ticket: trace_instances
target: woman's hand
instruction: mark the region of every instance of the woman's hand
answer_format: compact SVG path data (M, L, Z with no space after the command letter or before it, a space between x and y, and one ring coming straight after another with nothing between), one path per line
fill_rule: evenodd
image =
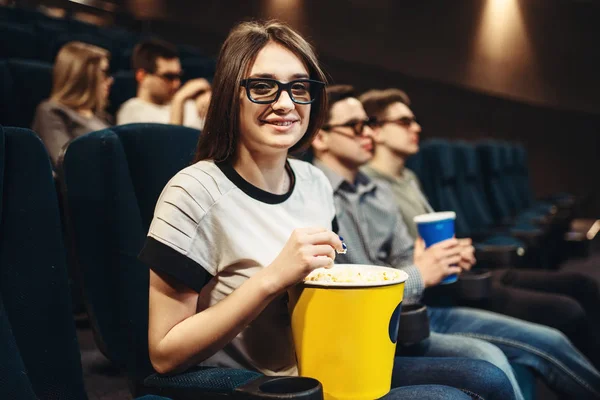
M336 251L344 251L342 243L338 235L331 231L323 228L315 227L308 228L300 228L293 231L284 247L276 258L264 271L270 278L269 282L273 291L278 293L283 291L302 280L312 271L317 268L323 267L328 268L332 266L336 255Z

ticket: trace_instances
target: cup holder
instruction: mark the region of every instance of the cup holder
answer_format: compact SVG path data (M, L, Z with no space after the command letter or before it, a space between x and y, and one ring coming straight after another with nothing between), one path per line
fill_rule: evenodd
M259 389L263 392L273 394L289 394L296 393L301 394L301 393L318 391L321 389L321 385L317 379L301 377L284 377L282 378L275 378L259 386Z
M427 313L427 307L422 304L414 304L412 305L407 305L402 307L398 335L398 344L405 346L416 344L428 338L430 334L429 320Z
M323 389L321 383L316 379L305 377L262 377L236 390L236 399L246 399L250 400L267 399L308 400L323 400Z
M487 299L491 296L492 288L492 273L486 269L476 269L474 270L462 273L457 283L455 289L458 296L465 300L478 301Z

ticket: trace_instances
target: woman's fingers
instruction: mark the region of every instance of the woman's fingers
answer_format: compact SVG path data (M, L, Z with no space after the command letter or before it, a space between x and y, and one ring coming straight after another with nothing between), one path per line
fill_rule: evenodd
M339 252L343 252L345 250L342 241L338 235L331 231L325 231L323 232L316 232L309 235L308 239L310 244L317 245L328 245Z
M311 251L312 255L316 257L319 256L326 256L334 260L335 258L336 253L333 247L329 245L315 245L311 247Z
M322 227L321 227L315 226L317 227L312 227L300 228L295 231L297 231L310 236L316 234L326 232L330 232L330 231Z
M321 255L315 257L312 263L312 269L321 268L331 268L334 264L333 259L327 256Z

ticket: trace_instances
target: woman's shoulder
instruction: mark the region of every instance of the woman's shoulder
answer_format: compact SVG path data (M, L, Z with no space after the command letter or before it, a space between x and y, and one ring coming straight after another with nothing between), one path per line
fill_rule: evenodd
M47 116L54 115L64 117L72 117L75 111L70 109L70 108L63 105L50 99L46 99L39 104L36 110L36 115L40 115Z
M38 104L36 111L38 113L43 113L47 114L60 109L60 105L57 103L49 99L47 99Z
M191 197L202 207L209 206L217 201L231 189L231 183L212 160L204 160L195 163L181 170L171 179L167 185L167 189L179 191Z
M38 130L42 127L50 125L52 122L57 121L67 122L70 120L70 116L68 110L65 110L63 106L49 99L47 99L38 104L35 112L33 124L34 130Z
M329 187L330 186L329 181L321 170L308 162L296 159L289 159L288 161L294 172L297 182L303 182L312 183L323 184Z
M38 109L50 111L51 110L70 110L69 108L51 99L45 99L47 100L43 100L38 106Z
M288 161L294 172L297 178L310 179L314 179L316 174L321 171L310 163L299 159L289 158Z

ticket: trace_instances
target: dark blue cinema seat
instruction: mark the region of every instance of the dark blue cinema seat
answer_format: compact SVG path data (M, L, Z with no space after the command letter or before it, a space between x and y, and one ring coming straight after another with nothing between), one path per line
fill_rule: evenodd
M53 68L51 64L37 61L12 59L14 60L8 60L8 67L12 83L11 93L12 101L9 105L9 110L8 121L4 121L6 125L30 128L32 123L36 108L43 100L47 99L50 95L52 84L52 70Z
M406 163L406 167L410 169L415 173L418 178L420 182L421 188L426 194L434 192L432 187L431 189L431 181L434 181L429 176L429 171L425 168L424 163L424 152L427 152L427 148L429 147L429 140L420 143L420 151L407 159ZM429 200L431 204L431 199L429 199Z
M459 141L453 145L459 173L457 177L457 184L458 196L463 207L470 231L470 236L477 239L486 238L485 242L500 245L510 245L519 246L527 250L527 257L522 261L531 266L540 266L545 265L544 255L547 249L548 234L538 227L528 222L518 221L499 225L490 211L491 207L484 189L484 176L479 157L474 145L470 143Z
M0 21L8 21L22 24L26 24L40 17L44 17L44 15L34 10L18 7L12 7L0 6Z
M487 213L486 203L477 194L477 179L470 181L465 178L465 171L469 169L459 159L455 148L457 144L441 139L433 139L428 141L426 145L421 148L420 157L422 186L430 201L433 208L440 211L456 211L455 229L457 237L469 237L473 239L481 264L488 266L518 266L524 262L523 256L526 249L533 243L525 243L503 230L494 228L492 219ZM477 176L477 164L470 165L471 171Z
M0 21L0 56L4 58L12 58L33 59L37 59L37 45L35 32L32 26L26 25L21 25L14 22L6 21Z
M508 223L512 221L513 211L510 204L503 187L503 164L502 153L494 141L484 141L477 144L476 150L478 155L483 177L484 189L491 212L496 222L501 223Z
M500 142L498 145L502 154L503 164L503 178L504 186L512 204L514 204L514 214L519 216L522 219L528 219L532 221L537 221L543 223L543 218L555 220L558 209L551 202L539 201L532 204L526 204L519 191L518 184L518 170L517 159L513 151L513 144L506 142Z
M87 396L85 392L79 350L71 307L58 201L49 158L42 143L36 134L28 129L0 127L0 244L0 360L0 398L14 400L47 399L86 400Z
M72 33L64 33L56 36L50 46L46 49L46 53L44 56L44 60L53 63L58 53L63 46L70 42L77 41L93 45L104 49L108 51L112 54L119 54L119 51L114 46L112 40L97 33L84 32L80 33Z
M184 71L184 79L185 81L196 78L204 78L211 81L214 76L215 72L216 64L216 60L212 58L189 58L181 60L182 68Z
M219 398L234 394L268 378L250 370L217 368L193 368L181 374L170 376L157 376L151 365L148 353L148 305L149 269L136 258L144 243L159 195L170 178L191 163L200 131L185 127L157 124L129 124L91 133L74 139L68 146L58 169L65 200L69 236L77 267L81 272L88 311L101 346L110 360L127 374L135 393L154 393L176 398Z
M526 148L523 144L513 144L511 147L512 155L514 178L517 191L525 208L529 209L534 207L537 204L550 204L559 208L559 210L566 210L570 215L577 205L577 199L574 195L564 192L556 193L539 200L534 196L530 178L528 156Z
M114 81L110 91L109 100L108 112L116 117L116 113L121 105L128 100L136 96L137 92L137 81L136 83L134 72L130 70L125 71L119 71L113 75Z
M423 164L423 171L422 175L425 179L426 183L422 183L423 187L432 206L435 210L442 211L456 211L455 229L457 236L463 237L468 235L469 231L460 204L456 195L456 183L457 171L451 145L448 141L441 139L431 139L427 143L420 151Z
M10 71L8 65L8 61L0 58L0 124L8 124L10 117L11 113L10 109L13 101L12 94L12 79L10 75Z
M516 161L512 153L510 145L503 142L492 140L487 140L477 144L476 148L482 168L484 186L488 203L497 223L510 227L511 232L523 236L532 236L536 230L543 231L543 238L538 243L538 259L536 263L548 267L556 267L560 261L562 250L565 246L564 236L569 226L569 215L563 211L558 213L559 208L548 203L540 202L528 208L520 207L521 202L516 185L515 170L514 166Z
M466 142L456 142L453 147L456 160L458 167L457 185L459 198L464 208L466 218L470 227L471 234L487 234L501 231L505 231L516 233L523 229L528 229L529 225L523 224L507 224L505 228L499 229L491 211L491 206L486 195L485 190L484 177L479 158L475 149L474 145ZM536 233L542 231L534 227Z
M544 224L544 217L549 215L553 212L552 208L544 207L529 209L522 208L522 202L515 186L514 178L513 157L508 144L497 141L487 140L478 143L476 148L478 153L484 178L484 188L493 214L497 222L502 223L506 223L515 221L519 222Z

